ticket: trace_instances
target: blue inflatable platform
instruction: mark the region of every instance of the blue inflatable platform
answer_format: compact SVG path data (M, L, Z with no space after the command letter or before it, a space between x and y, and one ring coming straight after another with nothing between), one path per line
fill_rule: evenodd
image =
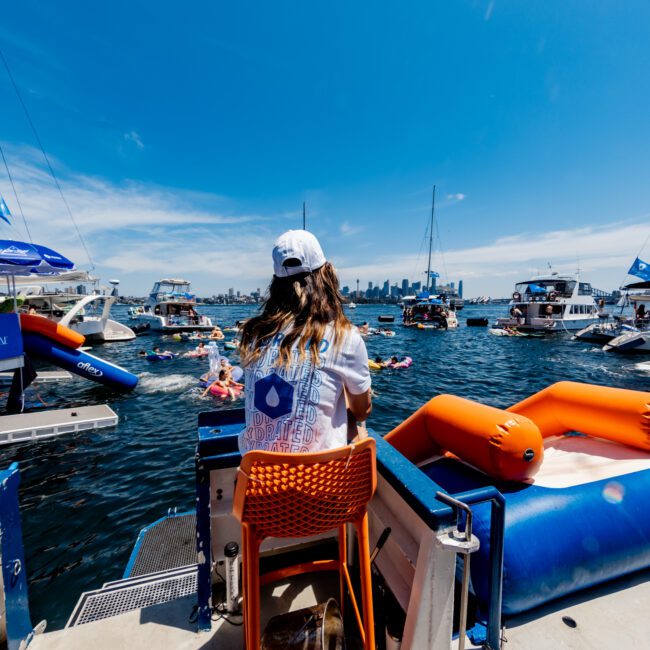
M41 335L23 332L23 338L24 348L27 353L85 378L119 390L132 390L137 385L138 377L121 367L82 351L63 346Z
M506 501L503 597L503 615L514 615L569 594L650 566L650 519L648 505L650 494L650 469L569 487L551 488L519 483L500 483L454 459L441 459L424 468L425 473L452 495L488 485L495 485L504 496ZM472 588L484 612L488 599L490 509L487 503L474 508L474 532L480 539L480 550L472 556L471 566Z

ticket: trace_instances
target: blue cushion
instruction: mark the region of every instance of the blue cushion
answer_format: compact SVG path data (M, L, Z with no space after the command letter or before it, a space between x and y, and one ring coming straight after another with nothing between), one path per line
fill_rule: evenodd
M492 484L504 494L506 501L506 524L504 558L503 615L516 614L571 593L650 566L650 517L647 512L650 493L650 469L613 478L565 488L548 488L518 483L497 482L453 459L442 459L424 468L425 473L452 494ZM480 504L474 508L474 531L481 541L481 549L471 557L471 572L473 590L483 608L488 603L490 504Z

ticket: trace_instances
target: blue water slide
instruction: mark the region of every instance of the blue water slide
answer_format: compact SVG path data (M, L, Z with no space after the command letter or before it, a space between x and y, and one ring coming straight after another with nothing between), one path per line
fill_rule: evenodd
M80 350L69 348L38 334L23 332L23 338L24 348L27 353L74 373L82 377L110 387L122 390L132 390L137 385L138 377L121 367Z

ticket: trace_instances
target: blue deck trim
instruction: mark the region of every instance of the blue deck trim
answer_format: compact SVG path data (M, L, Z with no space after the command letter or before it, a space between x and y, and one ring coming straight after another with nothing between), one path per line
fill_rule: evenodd
M27 574L24 554L18 496L18 489L20 478L18 463L12 463L9 468L0 472L0 539L6 615L7 645L8 650L18 650L21 646L33 633L29 612Z
M192 514L195 514L191 511L184 511L186 512L169 514L162 517L149 524L141 529L138 535L122 577L122 579L127 579L131 577L131 573L145 535L147 531L165 520L170 518Z

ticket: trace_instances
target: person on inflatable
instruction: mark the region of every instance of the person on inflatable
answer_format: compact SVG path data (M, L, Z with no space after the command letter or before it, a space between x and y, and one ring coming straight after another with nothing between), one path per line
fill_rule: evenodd
M221 392L226 396L230 396L233 400L237 398L244 387L242 383L235 382L232 378L230 367L227 366L220 370L218 379L209 384L201 396L205 396L209 393L212 392L214 387L219 387L223 389Z
M276 240L272 253L274 272L261 313L245 322L241 334L240 352L245 375L245 404L246 426L239 437L239 448L242 454L255 449L289 453L309 453L345 446L348 440L364 434L357 429L356 422L366 420L372 409L367 349L361 335L345 316L336 271L326 259L319 242L313 234L304 230L287 231Z
M214 340L221 340L225 338L225 336L222 331L220 327L216 326L215 326L211 332L209 336L209 339Z
M358 329L360 334L364 336L368 335L369 331L369 326L368 322L364 322Z

